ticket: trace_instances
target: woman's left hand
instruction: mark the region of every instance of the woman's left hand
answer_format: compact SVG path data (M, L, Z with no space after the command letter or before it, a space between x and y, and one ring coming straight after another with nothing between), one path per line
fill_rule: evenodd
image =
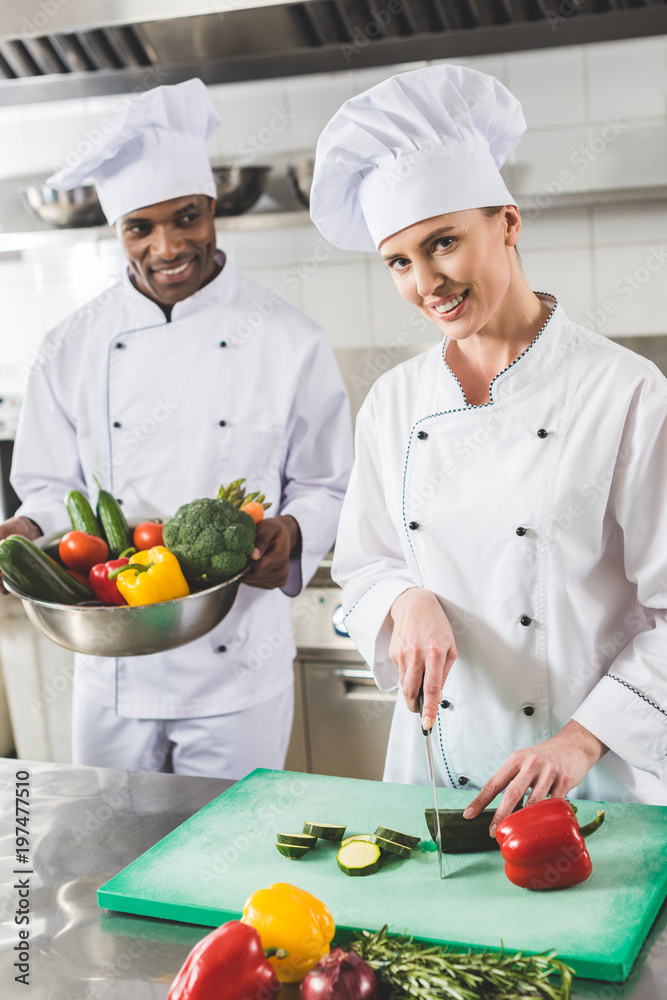
M505 788L504 794L496 810L490 826L490 834L494 837L496 826L508 817L530 787L531 791L525 805L540 801L548 796L563 797L581 782L593 765L607 752L608 748L589 731L574 720L570 720L555 736L531 747L513 752L502 767L489 779L463 813L465 819L473 819Z

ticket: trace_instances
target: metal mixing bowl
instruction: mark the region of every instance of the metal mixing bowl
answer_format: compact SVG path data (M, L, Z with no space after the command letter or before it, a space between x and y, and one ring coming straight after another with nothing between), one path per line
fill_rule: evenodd
M217 196L215 216L230 216L242 214L254 206L265 189L268 175L272 168L261 166L228 166L222 165L212 167L217 190Z
M309 201L315 163L314 158L304 158L289 166L287 172L287 179L298 200L305 208L309 208Z
M83 185L68 191L60 191L44 185L42 186L28 186L21 189L21 195L24 203L31 213L40 220L58 228L75 228L105 225L106 220L99 201L95 187L91 185Z
M143 606L71 606L35 600L16 588L5 578L3 583L7 590L21 599L28 618L39 631L54 642L68 649L92 655L119 657L152 654L183 645L203 636L225 618L234 602L246 569L224 583L174 600ZM35 540L35 544L44 550L58 541L64 532L58 532Z

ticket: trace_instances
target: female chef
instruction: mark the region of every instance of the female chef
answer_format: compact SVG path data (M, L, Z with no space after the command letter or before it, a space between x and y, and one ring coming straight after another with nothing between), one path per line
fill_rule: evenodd
M424 681L423 725L433 730L439 784L479 791L463 815L470 819L503 791L490 833L530 788L529 801L570 793L595 799L667 804L667 382L653 364L569 320L553 295L532 292L522 274L516 249L522 218L498 170L526 128L519 102L495 79L464 67L438 65L392 77L345 103L320 135L311 198L311 216L325 237L342 248L379 251L401 296L434 322L444 342L382 376L369 394L357 421L355 466L343 510L333 570L343 588L347 628L383 690L400 686L388 747L384 779L413 784L428 780L422 732L414 717L420 683Z

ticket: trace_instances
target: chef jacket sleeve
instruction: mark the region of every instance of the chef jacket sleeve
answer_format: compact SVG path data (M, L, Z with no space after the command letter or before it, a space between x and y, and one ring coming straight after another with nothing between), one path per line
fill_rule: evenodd
M398 686L398 669L389 656L391 630L384 627L393 602L404 590L420 585L410 572L404 557L400 539L390 516L385 486L387 472L383 470L371 394L365 402L357 418L355 441L356 456L342 512L331 575L343 588L344 621L349 633L362 656L373 671L376 682L381 690L390 690Z
M68 527L69 519L65 504L66 494L73 489L87 491L79 458L74 418L68 411L64 392L59 390L56 364L45 363L46 349L52 338L47 338L37 359L31 368L22 405L14 448L10 482L22 502L15 516L25 516L37 523L45 535Z
M610 494L612 512L623 533L626 577L637 586L637 610L632 625L634 636L572 717L627 762L660 778L667 777L667 399L663 398L632 419L633 426L621 449Z
M304 363L289 419L287 451L284 467L280 514L293 516L300 527L301 543L299 556L290 560L288 579L283 591L289 596L296 596L312 577L321 559L334 543L342 504L352 464L352 437L349 400L333 353L324 335L321 331L313 340L313 346Z

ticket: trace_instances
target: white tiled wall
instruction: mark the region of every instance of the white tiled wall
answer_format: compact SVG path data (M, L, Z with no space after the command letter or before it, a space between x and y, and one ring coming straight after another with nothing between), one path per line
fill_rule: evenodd
M460 60L497 77L521 99L529 130L503 171L515 196L530 197L520 244L524 270L533 288L556 293L571 317L610 335L667 333L664 303L667 285L667 201L636 207L543 211L545 202L557 205L560 192L667 185L667 36L586 46L570 47ZM432 338L419 317L397 296L390 277L376 256L342 252L325 244L313 226L292 229L222 234L219 241L240 269L276 289L322 324L336 348L391 344L408 331L413 343ZM209 88L223 123L209 143L212 160L272 165L272 179L261 208L295 207L283 176L289 163L312 152L322 127L345 99L394 73L423 63L286 79L248 82ZM123 260L114 240L63 248L0 256L3 322L0 326L0 374L27 362L47 329L116 278ZM101 120L115 113L127 98L113 96L0 109L0 180L50 173L83 138L92 139ZM0 226L7 228L0 204Z

